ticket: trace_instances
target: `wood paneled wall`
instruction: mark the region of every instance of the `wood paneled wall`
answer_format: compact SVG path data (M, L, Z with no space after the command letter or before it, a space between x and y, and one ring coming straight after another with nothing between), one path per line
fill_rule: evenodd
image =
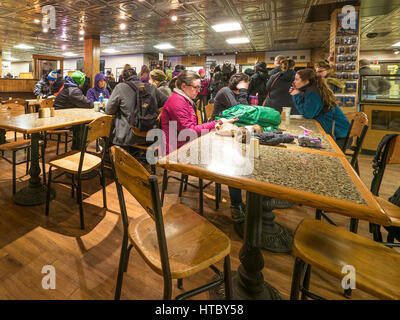
M182 56L180 65L181 64L185 66L206 66L206 55L199 55L201 56L195 55L197 56Z
M265 62L266 57L266 53L264 52L250 52L246 53L238 53L236 57L236 64L241 64L239 65L246 64L255 64L255 63L264 61Z
M38 80L32 79L34 80L28 79L0 79L0 91L1 93L12 92L33 92L34 87L36 83Z

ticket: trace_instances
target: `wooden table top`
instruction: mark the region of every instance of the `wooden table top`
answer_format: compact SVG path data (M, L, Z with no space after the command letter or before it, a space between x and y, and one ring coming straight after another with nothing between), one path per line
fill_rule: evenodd
M321 137L324 149L319 150L298 146L296 138L294 144L287 144L276 147L260 145L260 159L255 159L250 156L245 144L235 144L233 138L220 136L213 131L185 145L157 162L157 166L241 189L268 196L282 199L324 210L384 225L389 225L390 221L369 190L360 179L332 138L324 132L322 128L315 120L291 120L286 129L285 133L296 135L304 133L298 126L303 126L314 131L310 136Z
M106 115L106 114L100 112L96 112L92 109L83 109L77 108L75 109L70 109L56 110L54 117L46 118L38 118L38 113L24 114L16 116L9 115L0 118L0 128L7 129L27 134L36 133L48 130L50 130L77 125L89 122Z

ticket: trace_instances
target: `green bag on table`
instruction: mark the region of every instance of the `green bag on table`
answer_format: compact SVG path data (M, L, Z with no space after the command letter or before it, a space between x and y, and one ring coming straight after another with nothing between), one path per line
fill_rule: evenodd
M264 128L264 131L270 131L277 130L281 122L281 116L279 112L272 108L262 106L244 105L237 105L225 110L218 115L216 119L224 118L229 119L236 117L238 117L239 120L234 123L236 125L240 127L257 124Z

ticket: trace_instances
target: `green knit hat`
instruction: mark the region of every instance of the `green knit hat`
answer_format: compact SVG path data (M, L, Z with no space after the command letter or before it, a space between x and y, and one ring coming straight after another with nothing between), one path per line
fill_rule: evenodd
M155 69L150 72L150 76L155 80L159 82L165 81L167 77L163 71L158 69Z
M71 77L73 81L79 85L80 85L84 84L86 76L85 75L85 74L80 71L74 71L76 72L72 73Z

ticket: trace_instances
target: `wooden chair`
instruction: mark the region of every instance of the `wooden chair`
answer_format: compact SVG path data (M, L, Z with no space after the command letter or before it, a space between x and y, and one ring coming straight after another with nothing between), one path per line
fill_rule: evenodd
M367 115L363 112L356 112L346 115L351 123L349 131L345 141L345 143L342 152L351 157L350 163L357 173L359 175L358 155L362 148L362 145L364 141L366 134L368 130L368 119ZM347 150L348 145L353 138L357 139L355 145L351 150Z
M61 137L64 136L64 143L65 145L64 152L67 153L68 147L68 142L72 142L72 138L70 136L71 130L69 129L58 129L54 130L50 130L45 133L45 142L47 145L47 136L49 136L49 140L53 139L52 138L52 134L57 136L57 140L56 155L59 155L59 148L61 141ZM43 100L40 104L40 108L52 108L54 105L55 98L48 98Z
M29 113L27 112L28 110L28 104L27 100L26 100L22 98L12 98L10 99L9 99L8 103L11 104L17 104L23 106L25 110L25 113Z
M231 247L229 238L213 225L190 209L180 204L175 204L162 211L159 194L157 177L148 173L140 163L121 148L113 146L111 150L113 161L113 167L120 206L124 231L115 296L115 299L120 299L123 278L123 274L127 271L130 251L134 247L153 271L164 277L164 288L163 299L172 299L172 279L178 279L178 287L182 284L181 280L209 267L219 275L219 279L211 283L177 296L176 299L188 298L217 286L225 282L226 299L230 299L232 295L230 260L229 256ZM129 223L122 186L133 196L148 213L130 222ZM222 274L213 264L221 260L224 259L224 273Z
M315 220L305 219L300 224L296 230L292 247L296 258L292 280L290 299L298 300L301 291L301 299L305 300L309 297L315 299L324 299L309 290L311 267L319 268L341 281L346 274L342 273L343 266L353 266L356 273L356 287L378 298L400 300L400 257L399 253L380 244L335 226Z
M211 118L214 108L214 104L208 104L205 108L205 112L207 121Z
M50 190L52 182L57 183L68 184L68 183L54 180L67 173L72 174L72 181L70 185L72 186L72 196L74 196L74 187L77 191L77 199L79 204L81 229L84 229L83 202L82 195L81 178L82 174L86 174L90 172L95 171L99 174L100 180L103 190L103 207L107 209L104 168L104 161L105 147L101 153L101 158L85 151L89 144L99 138L105 137L107 142L110 134L112 117L105 116L97 119L86 125L85 128L82 140L82 146L81 150L73 150L55 158L49 162L50 167L49 171L47 197L46 200L46 216L49 216L50 200ZM52 178L52 171L53 167L62 171L63 172L54 178ZM75 185L75 177L77 181Z

